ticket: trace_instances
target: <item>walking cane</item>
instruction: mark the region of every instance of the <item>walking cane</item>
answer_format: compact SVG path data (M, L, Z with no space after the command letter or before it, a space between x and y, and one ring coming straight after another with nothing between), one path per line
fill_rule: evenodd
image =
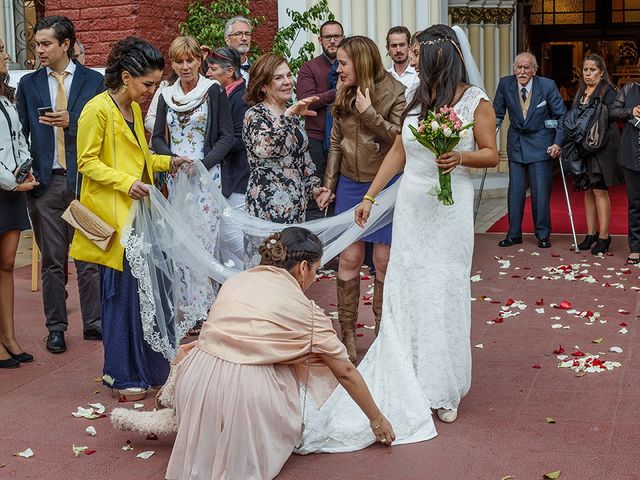
M479 210L484 187L485 181L487 174L488 168L485 167L483 173L481 181L478 192L478 196L475 203L474 210L474 215L473 220L475 224ZM499 125L496 129L496 137L500 129Z
M578 245L574 224L571 206L569 198L567 186L564 171L562 159L562 154L558 157L559 159L562 180L563 185L568 209L568 211L575 249L574 252L579 253L580 251Z

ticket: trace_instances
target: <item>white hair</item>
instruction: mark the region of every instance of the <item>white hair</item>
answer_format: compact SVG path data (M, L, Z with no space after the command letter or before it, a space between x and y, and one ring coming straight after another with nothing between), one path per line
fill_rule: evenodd
M537 71L538 67L537 59L536 59L535 55L529 52L521 52L516 55L516 56L513 63L513 69L515 69L518 59L525 56L529 57L531 61L533 69Z
M224 30L224 36L226 37L230 35L233 24L237 22L242 22L246 24L252 29L252 25L250 21L246 18L241 16L236 16L227 20Z

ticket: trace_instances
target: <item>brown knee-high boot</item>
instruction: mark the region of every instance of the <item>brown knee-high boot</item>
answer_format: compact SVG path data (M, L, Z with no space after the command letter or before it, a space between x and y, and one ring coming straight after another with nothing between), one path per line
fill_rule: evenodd
M374 285L373 305L372 307L374 315L375 321L375 326L374 333L377 338L379 332L382 313L384 282L380 281L376 278Z
M360 293L360 277L358 276L350 280L345 281L338 278L337 283L338 313L338 317L341 325L342 341L346 348L350 359L353 363L357 360L356 343L356 322L358 314L358 309Z

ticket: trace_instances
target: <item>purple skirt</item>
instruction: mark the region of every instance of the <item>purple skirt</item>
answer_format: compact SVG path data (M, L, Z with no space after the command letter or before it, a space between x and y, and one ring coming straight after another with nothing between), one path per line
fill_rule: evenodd
M370 187L371 182L359 182L352 180L345 176L340 175L337 185L335 195L335 211L336 215L348 210L353 207L359 204ZM391 223L359 239L362 241L390 245L392 236L392 222ZM398 174L387 184L386 188L395 182L402 175Z

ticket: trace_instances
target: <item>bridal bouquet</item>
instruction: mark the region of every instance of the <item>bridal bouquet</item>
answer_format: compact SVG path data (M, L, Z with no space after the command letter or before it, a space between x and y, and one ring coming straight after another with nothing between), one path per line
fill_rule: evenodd
M417 129L412 124L409 127L416 140L422 145L433 152L436 158L445 153L450 152L456 147L461 138L468 136L470 133L469 129L473 126L474 122L466 123L449 107L445 105L438 111L430 111L425 119L419 122ZM443 168L439 168L438 176L439 180L439 185L436 189L437 198L444 205L454 205L451 184L451 177Z

